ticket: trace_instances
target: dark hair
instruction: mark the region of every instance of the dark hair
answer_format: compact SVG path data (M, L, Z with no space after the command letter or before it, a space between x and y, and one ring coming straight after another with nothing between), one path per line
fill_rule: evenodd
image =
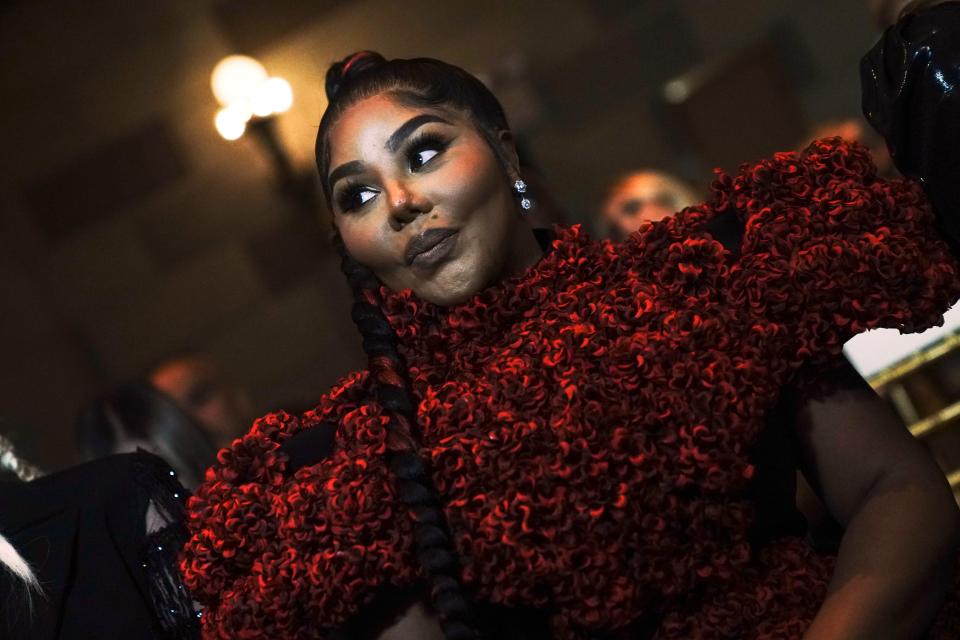
M354 296L352 316L361 333L376 397L388 416L388 464L395 478L399 498L409 509L413 522L414 552L428 579L429 604L439 615L445 638L455 640L480 637L473 606L464 594L460 578L460 564L440 500L429 473L418 452L415 403L408 386L407 370L398 351L395 334L380 306L379 282L372 272L349 256L337 237L335 241L343 256L342 267ZM330 159L328 137L333 124L352 105L366 98L386 93L404 105L459 110L470 118L504 165L508 163L497 140L497 133L510 129L503 109L493 94L474 76L455 66L429 58L387 60L377 53L362 50L332 65L326 74L326 89L329 105L321 120L316 145L316 160L328 205L331 200L330 186L327 182Z
M78 416L76 424L76 436L82 455L88 459L106 456L121 450L125 444L142 440L179 473L181 483L190 488L197 486L202 479L205 471L215 460L216 448L211 438L198 423L180 409L173 400L142 379L120 384L88 405Z

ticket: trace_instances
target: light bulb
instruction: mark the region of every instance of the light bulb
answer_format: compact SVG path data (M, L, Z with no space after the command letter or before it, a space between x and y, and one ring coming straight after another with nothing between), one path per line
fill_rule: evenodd
M250 104L252 114L261 117L266 117L273 114L273 107L271 97L266 85L268 81L264 81L257 93L254 97Z
M683 79L676 79L666 83L663 88L663 94L665 99L672 104L681 104L690 96L691 88L688 82Z
M248 56L234 55L223 59L215 67L211 76L211 86L214 94L221 105L228 106L238 101L245 100L252 101L268 77L265 68L256 60Z
M293 100L293 95L291 86L288 81L280 77L271 77L263 84L263 93L269 96L272 113L281 113L287 111L292 106Z
M246 119L242 114L228 107L218 110L214 122L217 130L223 138L230 141L238 139L244 134L246 126Z

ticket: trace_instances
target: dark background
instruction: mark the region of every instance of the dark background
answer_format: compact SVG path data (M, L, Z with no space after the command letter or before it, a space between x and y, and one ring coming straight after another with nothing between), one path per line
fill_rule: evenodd
M327 64L358 48L375 48L389 57L430 56L456 63L491 80L570 221L589 223L607 184L618 174L638 166L669 169L702 186L713 164L732 165L800 142L806 130L824 119L857 115L859 103L858 59L880 34L864 0L554 0L549 2L382 0L103 1L23 0L0 3L0 376L0 431L14 439L26 457L51 470L75 461L71 426L78 408L109 385L175 353L200 349L214 355L230 378L250 392L258 410L308 405L341 375L363 363L335 256L310 230L325 223L322 210L307 221L276 193L267 156L247 137L230 144L216 134L209 74L216 63L231 52L253 55L293 85L295 106L278 120L280 137L299 168L309 171L318 118L325 106L321 83ZM671 107L663 97L664 85L676 77L701 91L682 107Z

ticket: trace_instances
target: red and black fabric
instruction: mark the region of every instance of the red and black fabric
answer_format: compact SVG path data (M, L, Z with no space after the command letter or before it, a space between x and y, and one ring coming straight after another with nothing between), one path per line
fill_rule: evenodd
M823 598L833 562L796 536L751 541L757 506L750 491L756 468L750 457L784 385L833 367L846 339L866 329L885 326L913 332L941 323L943 311L960 296L957 263L933 229L933 212L916 182L879 180L865 149L833 139L742 168L738 176L717 175L709 202L644 228L621 244L590 241L579 227L560 228L550 253L523 276L500 283L458 307L442 308L420 301L410 292L381 292L410 373L423 447L463 564L463 582L476 602L547 611L555 638L587 638L655 620L657 638L800 638ZM270 414L220 455L189 507L190 538L180 564L192 592L205 606L204 637L316 638L349 622L384 588L416 584L419 566L411 554L410 519L399 506L384 458L385 417L370 396L365 372L349 375L305 415ZM290 474L283 444L295 435L324 424L337 425L331 457ZM703 225L731 213L744 228L739 256L724 248Z

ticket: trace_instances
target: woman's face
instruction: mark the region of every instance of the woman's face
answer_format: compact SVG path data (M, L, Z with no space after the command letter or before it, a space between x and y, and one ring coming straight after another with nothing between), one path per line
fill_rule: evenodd
M646 222L655 222L673 215L682 208L695 204L696 199L693 193L679 182L665 175L653 172L639 172L622 180L613 190L604 205L602 215L608 226L618 237L623 238L637 230Z
M468 118L456 111L406 107L382 93L351 106L338 120L329 132L330 172L328 176L335 224L351 257L367 267L391 290L412 289L418 297L443 306L460 303L502 278L514 275L535 263L541 252L513 197L511 172ZM515 153L507 131L498 138L506 157L515 162Z

